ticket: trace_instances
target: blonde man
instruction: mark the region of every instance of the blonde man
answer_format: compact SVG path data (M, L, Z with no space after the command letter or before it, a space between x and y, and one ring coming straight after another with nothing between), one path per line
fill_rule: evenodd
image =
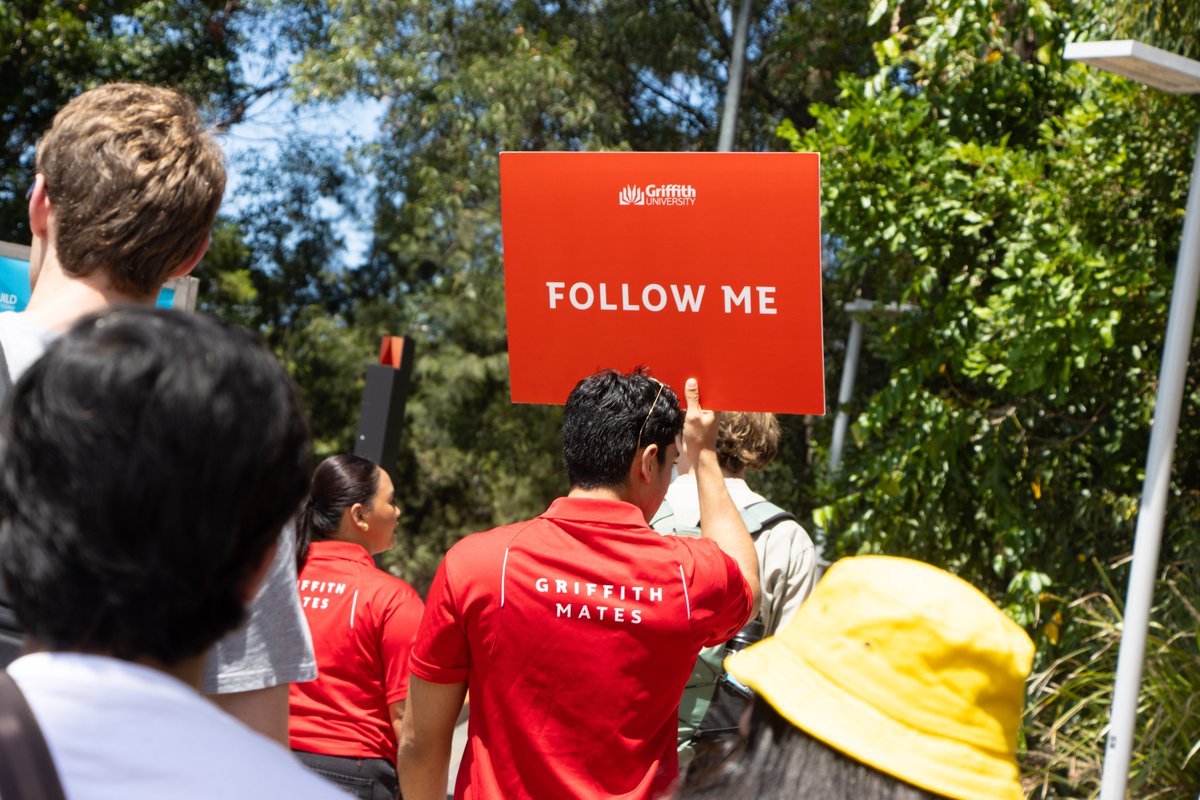
M225 186L224 157L190 99L170 89L118 82L83 92L59 111L37 148L36 173L29 197L29 217L33 240L30 268L31 298L24 312L0 314L0 396L41 354L46 346L86 315L124 305L152 305L166 280L189 274L204 256ZM296 595L291 527L282 534L278 554L262 591L254 601L249 623L217 643L204 677L204 691L217 695L218 703L255 728L286 745L288 683L313 679L316 673L309 634ZM4 597L0 599L0 662L14 658L19 637Z

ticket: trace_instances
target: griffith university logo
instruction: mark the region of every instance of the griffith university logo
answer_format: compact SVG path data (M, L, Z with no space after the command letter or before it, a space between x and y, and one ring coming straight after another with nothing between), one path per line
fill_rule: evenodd
M628 184L620 189L618 196L619 206L695 206L696 190L691 184L648 184L643 187L633 184Z
M618 199L621 206L636 205L645 205L646 201L646 197L644 191L640 187L631 184L625 186L620 190Z

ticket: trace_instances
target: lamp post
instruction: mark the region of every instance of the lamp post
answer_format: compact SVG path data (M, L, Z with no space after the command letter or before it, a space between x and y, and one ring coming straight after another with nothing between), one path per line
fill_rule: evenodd
M863 341L865 319L895 317L913 310L912 305L892 303L886 304L862 298L858 298L845 304L843 308L852 321L847 341L842 375L837 402L837 409L830 446L829 465L830 475L839 470L850 418L849 410L855 386L859 359ZM828 563L825 559L825 549L827 545L827 532L822 526L815 529L816 539L815 545L819 568L823 572Z
M719 133L717 152L732 152L735 129L739 108L745 60L746 41L751 9L751 0L743 0L734 24L734 35L724 107Z
M1152 604L1174 450L1183 395L1200 280L1200 144L1199 140L1189 190L1165 340L1135 538L1101 784L1100 800L1123 800L1126 790L1150 612ZM1200 92L1200 62L1130 40L1067 44L1063 58L1077 60L1175 94Z
M851 326L847 342L842 375L837 402L837 409L830 449L829 468L831 473L836 472L840 466L849 419L849 404L852 398L856 380L857 367L863 340L863 321L865 317L894 317L913 310L913 306L893 303L885 304L859 298L844 304L844 310L851 319Z

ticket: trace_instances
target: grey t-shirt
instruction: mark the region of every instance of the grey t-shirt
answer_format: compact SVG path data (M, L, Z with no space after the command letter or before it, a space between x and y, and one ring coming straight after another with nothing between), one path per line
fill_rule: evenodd
M15 383L20 376L42 353L46 347L58 334L52 331L48 331L30 323L20 314L13 312L0 313L0 345L3 349L12 382Z
M308 626L299 602L295 561L295 535L293 525L289 523L281 533L275 557L263 586L251 606L248 620L242 627L220 640L209 653L202 684L203 691L210 694L223 694L261 689L284 683L309 681L316 678L317 670Z
M247 620L241 627L220 640L209 653L202 688L208 694L223 694L267 688L281 684L314 680L317 674L316 663L308 627L299 599L295 566L295 533L290 523L281 533L276 555L264 584L251 605ZM11 376L14 382L58 334L32 325L19 313L0 312L0 345L4 350Z

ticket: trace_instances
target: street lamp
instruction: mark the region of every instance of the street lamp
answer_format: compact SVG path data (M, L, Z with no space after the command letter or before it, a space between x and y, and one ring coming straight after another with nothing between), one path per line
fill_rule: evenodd
M1126 790L1150 612L1152 604L1170 476L1182 402L1200 280L1200 140L1198 144L1189 191L1165 339L1144 480L1135 534L1133 555L1102 776L1100 800L1123 800ZM1077 60L1175 94L1200 92L1200 62L1131 40L1067 44L1063 58Z
M837 409L830 449L829 468L831 473L836 472L840 466L849 419L849 404L852 398L856 380L857 367L863 340L863 318L868 317L894 317L912 310L912 305L884 304L861 298L844 304L844 310L851 319L851 326L846 347L842 376L837 403Z

